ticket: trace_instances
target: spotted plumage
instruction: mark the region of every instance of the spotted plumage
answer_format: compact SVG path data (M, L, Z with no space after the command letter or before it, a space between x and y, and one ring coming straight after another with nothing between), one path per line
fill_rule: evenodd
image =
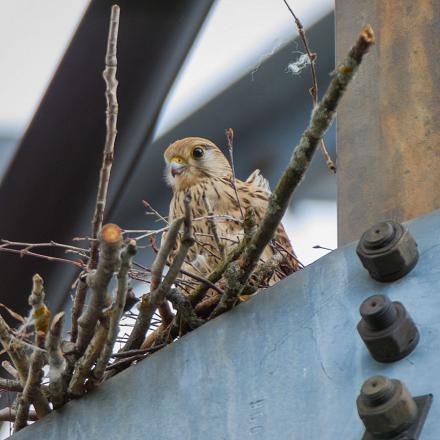
M166 164L165 178L173 190L173 197L170 204L169 221L184 215L184 198L187 191L191 193L192 203L193 226L196 242L189 252L188 259L183 268L207 276L221 260L222 249L228 250L243 238L242 213L248 208L253 206L258 223L264 215L270 195L270 189L267 181L258 170L254 171L246 181L235 180L239 203L234 188L231 165L221 151L213 142L202 138L192 137L176 141L167 148L164 155ZM260 259L265 261L274 256L283 257L267 284L273 284L280 279L298 269L299 265L289 240L282 225L280 224L273 240L266 248ZM214 214L219 243L215 240L207 217L209 213Z

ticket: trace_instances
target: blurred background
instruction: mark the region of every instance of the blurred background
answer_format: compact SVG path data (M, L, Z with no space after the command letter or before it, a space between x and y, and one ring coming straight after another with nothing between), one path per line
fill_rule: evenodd
M208 137L224 149L226 128L232 127L235 132L235 164L237 176L243 180L257 167L274 185L308 121L312 105L309 93L311 78L309 66L294 74L288 66L299 59L304 51L293 19L282 0L176 0L140 2L121 0L121 21L118 47L119 117L115 159L106 218L128 229L154 227L151 217L146 217L141 201L148 200L160 213L167 214L171 193L163 181L163 150L174 140L188 136ZM60 2L56 0L16 0L3 3L0 18L0 56L3 66L0 75L0 238L31 242L54 241L70 243L73 237L89 235L105 133L103 66L111 2L106 0ZM284 222L299 258L308 265L328 251L313 248L317 245L332 249L336 247L336 181L318 150L303 184L295 195ZM38 271L45 279L49 304L58 309L69 305L71 285L78 271L64 264L0 253L0 300L21 313L25 310L32 274ZM312 50L318 54L317 65L320 91L325 89L334 66L333 2L329 0L294 0L291 5L306 28ZM325 141L335 159L335 131L333 126ZM141 262L148 262L151 256L146 248L139 257Z
M118 45L119 115L116 154L106 218L128 229L142 229L155 226L146 215L140 201L147 200L161 213L166 214L171 193L163 181L163 150L174 140L188 136L208 137L224 149L226 128L232 127L235 132L235 164L237 176L243 180L257 167L274 185L308 121L312 105L310 96L311 76L309 66L294 74L288 66L298 60L304 52L294 21L282 0L209 0L133 2L122 0L120 32ZM0 55L3 66L0 76L0 238L32 242L53 240L70 243L73 237L89 235L105 131L103 66L111 1L106 0L61 2L54 0L16 0L3 4L0 19ZM299 258L307 265L328 251L314 248L317 244L330 249L336 248L336 178L326 167L322 154L318 151L303 183L295 195L284 222ZM0 254L1 301L19 311L25 309L32 273L39 271L46 280L49 302L53 308L65 307L69 301L69 290L77 271L62 264L8 254ZM334 66L333 2L329 0L295 0L291 5L306 28L312 51L318 54L317 65L320 90L324 91ZM335 127L327 134L326 145L335 159ZM147 249L139 257L146 262L151 258Z

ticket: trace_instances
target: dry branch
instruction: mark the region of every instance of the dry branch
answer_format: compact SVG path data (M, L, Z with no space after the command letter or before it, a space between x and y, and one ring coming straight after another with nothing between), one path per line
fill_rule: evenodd
M68 387L68 392L69 396L77 398L83 395L85 391L85 380L89 377L91 368L96 361L104 346L107 337L108 329L108 317L106 316L101 318L100 322L83 356L79 359L75 365L75 369L72 378Z
M21 392L23 391L23 387L21 383L17 380L11 379L0 378L0 390L3 390L13 392Z
M28 373L22 392L18 398L18 402L16 418L14 426L14 432L17 432L24 427L27 426L30 404L33 403L39 417L43 417L51 411L48 401L41 391L40 386L44 374L42 369L45 363L45 355L43 351L35 349L31 355ZM32 307L32 317L34 318L35 332L35 345L40 348L44 348L44 344L46 333L48 329L50 313L44 303L43 279L37 274L33 276L33 288L29 299L29 303Z
M101 380L111 356L115 342L119 332L119 323L124 311L124 310L128 288L128 273L131 268L132 260L136 253L137 249L135 240L131 240L121 255L121 266L117 277L118 281L116 296L115 302L110 312L109 324L109 328L106 341L103 349L97 361L94 369L89 381L91 385L97 385Z
M122 233L120 227L114 224L107 224L102 229L100 236L100 256L98 265L95 272L88 274L87 279L87 285L92 288L92 293L89 305L79 320L79 329L78 338L76 344L76 350L78 355L82 355L93 336L98 320L102 311L106 305L107 295L107 289L113 275L118 268L120 260L120 251L122 244Z
M196 315L192 306L186 295L182 294L178 289L170 289L166 296L167 300L168 300L172 303L174 307L178 312L179 316L188 324L191 329L194 329L202 325L205 321Z
M7 407L0 410L0 422L15 422L16 417L17 413L16 409L11 408ZM37 421L38 417L35 411L31 410L30 410L28 414L28 420L31 421Z
M286 6L293 17L300 37L302 41L305 50L309 59L311 69L312 81L312 86L309 90L312 98L313 106L315 107L317 103L319 98L317 77L316 66L316 54L311 52L306 33L301 21L296 15L288 3L287 0L283 0ZM336 167L326 147L323 138L320 141L320 147L325 159L326 164L330 171L336 173Z
M107 43L107 50L105 58L105 68L103 72L103 76L106 86L105 96L107 104L106 111L106 136L103 154L103 160L100 173L97 197L94 216L92 223L92 231L91 238L96 239L102 226L107 197L108 188L114 155L114 148L117 131L118 103L117 98L117 90L118 82L116 78L117 64L117 43L119 24L120 9L118 5L113 5L111 10L110 25ZM92 239L91 246L90 268L95 269L98 255L98 242Z
M107 103L106 110L106 136L100 173L95 211L92 222L92 231L90 243L90 258L88 264L88 270L95 269L97 265L99 241L97 240L98 234L102 227L110 177L114 155L114 148L117 131L118 103L117 98L117 89L118 81L116 80L117 62L117 43L119 24L120 9L118 5L113 5L111 11L109 31L107 43L107 49L105 59L105 68L103 72L103 76L106 86L105 94ZM72 320L71 341L76 342L78 331L78 320L82 314L87 292L87 284L80 275L72 310Z
M46 348L48 353L49 367L49 390L50 396L54 409L61 407L65 403L66 395L66 386L64 373L67 365L61 350L61 340L63 332L64 320L64 312L60 312L53 318L46 341Z
M237 264L229 265L227 271L229 286L224 296L213 313L212 318L230 308L241 293L258 262L263 251L274 235L288 206L292 194L301 181L310 163L317 146L332 122L336 112L336 108L347 87L357 70L364 56L374 42L374 35L372 29L368 24L362 31L357 41L343 62L339 65L334 73L329 86L323 98L313 111L310 122L294 151L289 163L277 184L269 200L267 211L250 243L246 246L243 254Z
M169 254L173 249L177 239L180 228L184 220L183 218L178 218L171 223L167 234L152 265L151 272L151 289L150 294L142 296L139 307L139 313L134 327L122 351L126 351L139 348L143 341L147 332L153 315L157 305L152 300L153 293L159 286L161 282L163 270L166 264Z
M240 200L238 194L237 188L236 186L235 169L234 165L233 146L234 132L232 128L230 128L226 130L227 141L229 154L230 158L230 163L232 171L232 176L231 183L233 187L238 207L240 212L241 218L242 220L244 217L244 215Z

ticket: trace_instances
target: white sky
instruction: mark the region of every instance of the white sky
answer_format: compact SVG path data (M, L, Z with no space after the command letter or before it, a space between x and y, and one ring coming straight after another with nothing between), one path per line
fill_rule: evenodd
M219 0L213 7L199 34L162 110L155 136L159 137L219 93L245 73L258 68L262 61L298 35L293 19L282 0ZM305 27L309 27L333 9L333 0L290 0L291 5Z
M0 130L20 135L28 123L38 104L66 48L87 5L89 0L15 0L1 2L0 25L0 58L2 65L0 73Z

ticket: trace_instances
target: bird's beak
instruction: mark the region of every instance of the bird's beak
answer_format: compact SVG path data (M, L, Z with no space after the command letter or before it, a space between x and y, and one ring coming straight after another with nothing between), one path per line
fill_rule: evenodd
M170 162L170 168L172 176L174 177L181 174L187 166L187 165L183 159L179 157L173 157Z

